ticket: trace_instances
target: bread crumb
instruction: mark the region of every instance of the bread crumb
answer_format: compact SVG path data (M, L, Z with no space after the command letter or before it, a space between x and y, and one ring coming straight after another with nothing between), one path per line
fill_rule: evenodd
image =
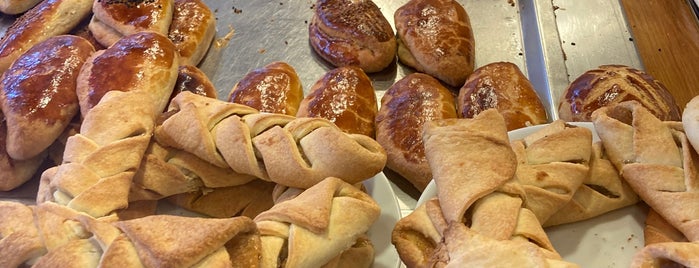
M218 48L220 48L228 45L228 43L232 38L234 36L235 30L232 25L228 25L229 29L229 31L227 34L220 38L215 41L215 46Z

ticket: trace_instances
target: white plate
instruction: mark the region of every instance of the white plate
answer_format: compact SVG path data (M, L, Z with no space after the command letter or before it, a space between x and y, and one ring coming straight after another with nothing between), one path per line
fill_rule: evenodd
M555 249L560 253L564 260L578 264L582 267L628 267L635 252L643 247L644 243L643 228L647 210L643 205L634 205L614 211L605 214L588 220L547 228L546 232ZM508 133L511 140L523 138L545 126L546 125L538 125L512 131ZM418 206L436 195L436 187L433 180L428 185L417 202ZM599 140L591 122L570 122L570 124L588 128L592 130L594 142Z
M373 268L396 268L400 266L401 261L394 247L391 242L391 233L396 223L400 218L400 210L394 192L385 176L382 172L363 182L367 192L379 205L381 209L381 214L377 220L368 231L368 235L374 245L376 253ZM160 202L157 214L167 214L185 216L193 216L206 217L201 214L190 212L165 202Z

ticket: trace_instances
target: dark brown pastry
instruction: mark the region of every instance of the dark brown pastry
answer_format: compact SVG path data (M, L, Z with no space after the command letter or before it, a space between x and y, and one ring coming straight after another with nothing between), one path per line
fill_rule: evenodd
M273 62L265 66L251 71L236 84L231 91L228 97L228 101L245 105L256 109L261 112L265 112L283 114L295 116L299 108L300 103L303 98L303 89L299 78L293 67L284 62Z

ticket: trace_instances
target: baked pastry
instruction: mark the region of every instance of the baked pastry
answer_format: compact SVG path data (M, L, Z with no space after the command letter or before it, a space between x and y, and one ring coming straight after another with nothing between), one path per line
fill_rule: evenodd
M678 230L674 227L657 212L653 209L649 209L645 220L644 235L644 243L646 246L652 244L658 243L675 242L688 242L686 237Z
M93 0L47 0L41 2L15 20L11 26L5 31L4 35L0 41L0 73L5 71L20 55L24 53L36 44L41 42L50 37L68 33L84 19L90 15ZM46 26L51 24L51 28Z
M46 151L26 160L16 160L11 158L7 153L5 146L6 146L7 130L6 120L3 117L0 121L0 191L9 191L18 187L33 178L33 177L40 168L47 156Z
M637 101L657 117L664 121L680 121L680 110L671 94L662 83L650 75L640 70L628 66L618 65L602 65L595 69L588 70L573 81L567 88L560 98L558 108L559 118L568 121L591 121L591 114L596 110L602 107L616 104L620 102L633 100Z
M32 158L44 151L54 142L78 113L78 99L75 92L78 73L86 59L94 53L94 49L88 41L76 36L63 35L49 38L37 44L19 57L2 76L0 84L0 106L7 122L7 138L6 147L8 155L13 159L24 160Z
M386 161L386 153L375 140L363 135L353 135L344 133L328 120L317 118L297 118L281 114L259 113L254 109L243 105L213 99L187 92L182 92L173 100L170 115L155 131L155 138L159 143L191 153L202 159L220 167L229 167L237 173L250 175L287 186L305 189L330 176L338 177L352 184L366 180L382 170Z
M697 154L689 143L681 123L672 121L661 121L635 100L601 108L592 113L592 119L596 129L613 163L616 163L624 178L645 203L656 211L673 226L682 232L690 242L699 240L699 216L692 211L698 211L699 197L699 192L695 189L699 182L695 175Z
M174 7L174 0L152 0L150 1L94 1L92 7L93 16L88 26L90 30L99 42L106 47L110 46L122 37L134 34L141 31L152 31L167 36L173 19Z
M18 14L23 13L30 9L42 1L40 0L2 0L0 3L0 12L7 14L14 15Z
M189 65L182 65L182 63L178 69L178 77L172 95L170 99L174 98L178 94L183 91L189 91L201 95L213 98L218 98L218 93L215 87L206 74L200 69L195 66Z
M258 215L254 220L260 232L262 244L262 252L261 267L279 267L282 263L287 267L320 267L329 262L352 246L369 228L379 217L380 209L377 203L370 196L351 185L338 178L328 177L292 199L278 203L270 209Z
M567 125L563 120L557 120L522 139L511 141L511 145L517 157L517 165L516 178L526 193L526 202L525 207L531 210L536 216L540 223L544 223L554 214L570 202L574 195L588 175L590 168L590 158L592 154L592 132L586 128Z
M230 92L227 99L229 102L242 104L256 109L261 112L284 114L292 116L296 115L303 96L303 90L300 79L298 75L292 66L284 62L277 61L268 64L263 67L251 71L235 84L233 88Z
M378 112L378 105L374 88L370 79L363 70L355 66L338 67L329 71L313 85L308 93L301 102L296 117L305 117L324 118L336 124L339 128L348 133L365 135L371 137L375 137L375 117Z
M630 187L607 157L601 142L597 141L592 144L592 153L589 164L590 170L580 186L575 192L571 200L550 217L543 223L544 227L557 225L589 219L617 209L632 205L639 201L639 197Z
M630 267L639 268L681 267L695 267L699 266L699 258L698 254L699 250L699 243L679 242L667 242L665 243L657 243L646 246L638 251L633 257Z
M545 109L533 86L516 65L509 62L494 62L478 68L470 75L464 85L460 88L457 103L458 117L471 118L483 111L494 107L502 114L506 121L508 130L512 130L534 125L547 123L548 121Z
M461 4L453 0L410 0L395 11L394 16L398 46L398 58L404 64L415 69L419 72L423 72L433 76L453 87L461 87L475 67L475 43L469 16Z
M130 186L134 175L150 142L156 118L164 109L172 92L177 76L178 56L172 43L165 36L152 32L141 32L125 37L93 59L91 64L86 63L82 69L80 76L87 89L83 91L83 97L88 96L88 108L81 126L80 133L68 138L62 164L58 166L53 176L47 178L52 199L58 203L88 214L94 217L102 217L127 206ZM99 91L101 98L97 98L97 91L91 91L94 87L108 92Z
M316 53L336 67L351 66L359 66L364 72L371 73L381 71L393 63L396 53L396 44L394 30L377 5L372 0L319 0L314 5L315 9L313 17L309 25L309 32L310 44Z
M214 14L205 3L200 0L174 0L174 9L172 17L172 21L169 27L168 37L175 45L180 55L182 65L198 65L205 55L209 48L214 38L216 30L216 19Z
M262 212L267 210L273 206L272 194L275 184L264 180L256 179L242 185L200 190L173 195L166 198L167 201L189 211L195 212L215 218L225 218L239 216L245 216L251 218L255 217Z
M422 138L422 131L424 124L429 121L438 119L457 118L453 94L436 79L431 76L420 73L412 73L393 84L385 93L381 100L381 107L376 117L376 139L387 152L387 160L386 167L396 172L410 182L418 191L423 191L432 179L431 171L425 156Z
M3 250L0 251L0 266L5 267L19 267L23 264L31 260L44 254L45 250L40 238L39 232L33 223L34 219L33 211L32 207L16 202L4 201L0 201L0 217L4 220L0 222L0 246Z
M689 142L696 151L699 151L699 131L695 130L699 128L699 97L693 97L687 104L682 114L681 122L685 130L685 133Z

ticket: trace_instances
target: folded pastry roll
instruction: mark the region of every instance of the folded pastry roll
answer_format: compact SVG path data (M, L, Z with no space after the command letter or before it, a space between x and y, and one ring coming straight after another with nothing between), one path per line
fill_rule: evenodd
M354 245L359 237L363 235L378 218L381 210L378 205L370 196L351 185L337 178L330 177L320 182L292 199L277 204L269 210L262 213L254 219L260 231L262 244L262 267L321 267Z
M276 184L259 179L256 179L245 184L236 186L224 187L212 189L205 189L173 195L165 199L169 202L185 209L205 215L217 218L222 218L238 216L246 216L252 218L272 207L274 203L272 197L272 193Z
M653 209L649 209L645 220L644 235L644 242L646 246L651 244L669 242L687 242L687 238L678 230Z
M621 173L624 178L639 196L665 219L687 237L689 241L699 241L699 181L696 172L697 153L690 144L680 122L662 122L637 102L625 102L617 105L599 109L592 116L596 129L609 152L614 152L618 163L621 167Z
M28 206L17 202L4 201L0 201L0 216L3 220L0 223L0 248L4 249L0 251L0 266L5 267L20 267L22 264L31 262L34 259L42 255L46 252L39 235L39 232L34 224L33 207Z
M236 172L250 175L287 186L306 189L329 176L341 178L352 184L360 182L373 176L384 167L386 160L386 153L376 141L366 136L343 133L339 128L327 120L316 118L296 118L280 114L258 113L255 109L242 105L199 96L188 92L182 92L173 101L172 114L156 129L155 138L162 144L189 152L219 167L230 167Z
M635 268L649 268L672 267L699 267L699 244L695 242L666 242L664 243L657 243L645 246L634 255L630 267Z
M512 141L512 147L517 156L518 163L516 174L517 181L521 184L526 194L526 202L525 206L533 211L541 223L545 222L571 199L588 174L592 145L592 132L587 128L571 126L560 120L557 120L523 139Z

